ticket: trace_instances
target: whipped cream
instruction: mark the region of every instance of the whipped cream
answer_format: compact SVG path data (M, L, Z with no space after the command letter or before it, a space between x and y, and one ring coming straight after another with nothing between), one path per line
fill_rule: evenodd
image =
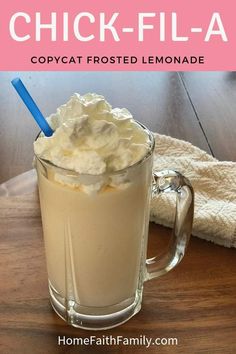
M146 153L149 146L148 135L134 120L130 112L126 109L112 108L110 104L105 100L103 96L93 93L89 93L83 96L75 93L67 103L59 107L56 113L52 115L47 119L55 133L50 137L40 136L34 144L34 150L36 155L42 158L50 161L57 166L76 171L81 174L100 174L120 170L132 165L143 158Z
M75 171L80 174L99 175L124 169L134 164L142 159L146 154L150 146L149 135L136 123L131 114L127 109L114 108L107 102L103 96L93 93L82 95L75 93L66 104L59 107L56 113L48 117L47 120L54 131L52 137L47 137L41 134L34 144L34 151L36 155L51 162L56 166ZM60 176L54 178L64 184L68 184L68 178ZM114 177L109 185L122 185L121 181ZM93 185L93 189L99 190L103 183L100 182ZM123 181L123 186L127 182Z

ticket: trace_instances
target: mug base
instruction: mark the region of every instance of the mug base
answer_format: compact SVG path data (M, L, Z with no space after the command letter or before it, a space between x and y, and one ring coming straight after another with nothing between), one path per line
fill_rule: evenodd
M142 291L138 290L136 291L136 295L132 298L124 301L118 304L112 306L99 308L95 307L87 307L79 305L75 301L66 299L61 297L59 293L54 289L50 283L49 285L50 300L52 307L57 314L65 321L71 326L87 330L104 330L116 327L124 323L140 311L141 307L142 295Z

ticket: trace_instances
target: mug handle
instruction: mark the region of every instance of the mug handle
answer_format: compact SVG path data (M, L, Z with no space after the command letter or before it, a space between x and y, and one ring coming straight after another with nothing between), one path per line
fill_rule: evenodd
M146 281L160 276L168 272L172 269L182 260L189 241L192 229L194 208L194 191L188 179L178 172L173 170L165 170L153 173L153 183L152 196L156 196L157 194L175 191L177 195L176 202L175 220L172 235L167 252L163 254L160 258L154 257L146 260Z

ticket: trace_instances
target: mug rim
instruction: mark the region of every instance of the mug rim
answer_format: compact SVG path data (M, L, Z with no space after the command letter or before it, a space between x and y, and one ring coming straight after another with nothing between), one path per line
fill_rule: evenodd
M135 120L136 123L146 132L149 137L149 146L147 151L145 155L139 160L133 164L126 167L125 168L113 171L106 171L101 174L97 174L81 173L77 172L74 170L62 167L57 165L46 159L44 159L40 157L34 153L35 158L43 165L50 167L63 172L64 175L66 173L75 176L81 176L99 177L115 175L121 174L142 164L150 157L152 156L155 146L155 140L154 135L146 126L139 122ZM36 135L35 142L39 137L42 131L40 131L37 136Z

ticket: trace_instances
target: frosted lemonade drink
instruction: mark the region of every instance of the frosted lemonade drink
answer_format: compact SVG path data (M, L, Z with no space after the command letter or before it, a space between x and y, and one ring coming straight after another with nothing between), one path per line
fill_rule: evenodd
M143 285L144 281L161 276L175 267L183 257L191 234L193 218L194 194L190 182L177 171L167 170L152 173L152 165L154 146L154 136L143 126L135 121L129 111L112 107L103 97L96 94L87 94L83 96L75 93L66 104L58 108L56 113L50 116L48 120L54 132L49 138L41 134L34 144L46 255L48 274L50 298L54 310L66 321L73 326L88 329L106 329L122 324L138 312L141 307ZM158 258L146 259L146 254L151 193L156 196L161 193L175 192L177 198L173 236L167 250Z
M49 117L48 121L55 132L50 138L41 134L34 143L45 246L51 303L57 313L74 326L89 328L107 328L123 322L140 309L137 303L141 303L142 285L144 280L150 197L151 187L152 153L154 146L153 138L149 131L135 121L129 111L125 109L112 108L102 95L92 94L80 95L75 93L68 102L57 109L57 112Z

